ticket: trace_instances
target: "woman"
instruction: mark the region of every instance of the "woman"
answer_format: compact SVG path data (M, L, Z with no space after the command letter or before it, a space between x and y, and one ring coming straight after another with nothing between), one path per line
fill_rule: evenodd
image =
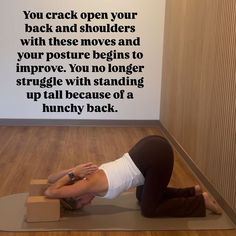
M90 203L95 196L111 199L116 197L121 193L132 187L136 187L136 196L141 208L141 213L146 217L200 217L205 216L207 208L216 214L221 214L221 211L214 199L213 200L207 192L202 193L201 187L198 185L189 188L179 189L167 187L169 183L172 174L174 158L172 149L167 140L159 136L154 135L146 137L141 140L127 153L117 160L103 164L99 168L91 163L83 164L57 174L49 176L49 182L54 183L46 190L45 195L50 198L73 198L76 202L76 208L80 208Z

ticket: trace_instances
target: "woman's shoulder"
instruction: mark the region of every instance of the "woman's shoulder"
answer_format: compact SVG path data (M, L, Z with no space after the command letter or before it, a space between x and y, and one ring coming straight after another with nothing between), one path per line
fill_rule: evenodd
M91 192L95 194L100 193L106 192L108 188L108 181L106 175L104 171L100 169L97 170L97 171L90 175L86 176L87 177L83 180L86 181L87 181L87 183L90 187Z

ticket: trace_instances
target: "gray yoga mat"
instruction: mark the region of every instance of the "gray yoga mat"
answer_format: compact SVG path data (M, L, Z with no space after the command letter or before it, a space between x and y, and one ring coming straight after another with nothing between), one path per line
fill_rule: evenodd
M133 192L128 192L113 200L108 200L100 198L96 198L91 205L81 210L72 211L61 209L61 219L57 222L50 222L28 223L25 220L25 215L26 211L25 202L28 195L27 193L22 193L6 196L0 198L0 231L52 231L75 230L157 230L199 230L222 229L233 229L234 225L226 214L219 216L207 213L207 217L199 218L146 218L141 215Z

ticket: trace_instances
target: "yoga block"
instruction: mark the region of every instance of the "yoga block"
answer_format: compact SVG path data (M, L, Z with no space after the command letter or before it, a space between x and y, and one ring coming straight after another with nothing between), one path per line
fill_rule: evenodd
M39 196L44 195L44 193L48 186L48 180L46 179L32 179L30 183L29 191L29 195L32 196Z
M53 221L58 221L60 217L60 200L58 199L51 199L47 198L44 196L29 196L26 203L27 208L26 219L27 222L34 222Z

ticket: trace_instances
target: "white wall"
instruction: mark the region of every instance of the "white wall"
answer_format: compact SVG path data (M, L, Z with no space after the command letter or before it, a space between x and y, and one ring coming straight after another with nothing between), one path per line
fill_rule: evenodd
M24 0L18 1L14 0L2 0L1 5L0 24L1 30L0 45L0 118L39 119L43 118L52 119L119 119L154 120L159 119L161 79L165 2L165 0L151 0L147 1L137 0L121 0L117 1L103 0L67 0L63 1L55 0L42 0L38 1ZM127 75L124 73L107 73L107 60L96 60L92 58L88 60L56 60L49 62L45 62L44 56L40 60L27 59L20 61L20 65L62 65L66 71L62 73L49 73L43 72L32 75L29 73L16 73L17 52L44 52L44 55L50 51L57 51L59 52L68 51L87 51L91 53L94 50L107 52L111 50L126 52L138 51L143 53L143 59L137 60L132 59L124 60L112 60L112 64L128 65L132 63L136 65L144 65L144 71L141 73L133 73L129 78L139 78L144 77L144 88L138 88L134 86L106 86L100 87L92 85L90 86L68 86L64 83L66 78L84 77L88 77L92 83L95 78L120 78ZM132 38L141 37L140 46L108 46L84 47L79 46L69 47L54 47L48 45L48 38L55 36L61 38L75 38L80 40L82 38L113 38L117 40L121 38ZM72 100L65 99L64 94L65 90L75 91L79 92L86 91L109 91L113 97L114 92L125 90L125 95L129 92L133 93L135 99L125 99L80 100L76 99ZM79 18L76 20L49 20L45 18L45 13L50 11L57 12L66 12L72 10L78 12L78 17L83 12L107 12L110 19L99 19L88 22ZM79 33L79 27L87 23L94 25L107 25L105 24L131 25L135 25L135 32L131 33ZM32 25L43 25L47 23L53 26L53 30L56 25L71 25L76 24L78 28L78 32L65 33L25 33L25 23ZM40 88L37 86L16 86L16 80L24 78L29 79L40 79L46 77L54 76L63 80L63 85L51 88ZM42 103L49 105L61 105L65 106L72 103L79 106L85 106L79 116L76 112L58 112L56 113L42 112ZM70 63L75 64L100 65L105 65L106 69L105 73L71 73L68 64ZM110 16L110 12L138 12L136 19L126 20L117 20L111 23ZM86 107L86 103L102 106L108 103L112 104L117 112L87 112ZM42 37L47 42L45 46L22 46L20 39L32 38L30 37ZM63 99L45 99L43 96L44 91L53 92L56 90L62 90L63 94ZM24 11L39 12L43 12L44 19L25 19ZM42 96L37 102L26 98L26 92L39 92Z

